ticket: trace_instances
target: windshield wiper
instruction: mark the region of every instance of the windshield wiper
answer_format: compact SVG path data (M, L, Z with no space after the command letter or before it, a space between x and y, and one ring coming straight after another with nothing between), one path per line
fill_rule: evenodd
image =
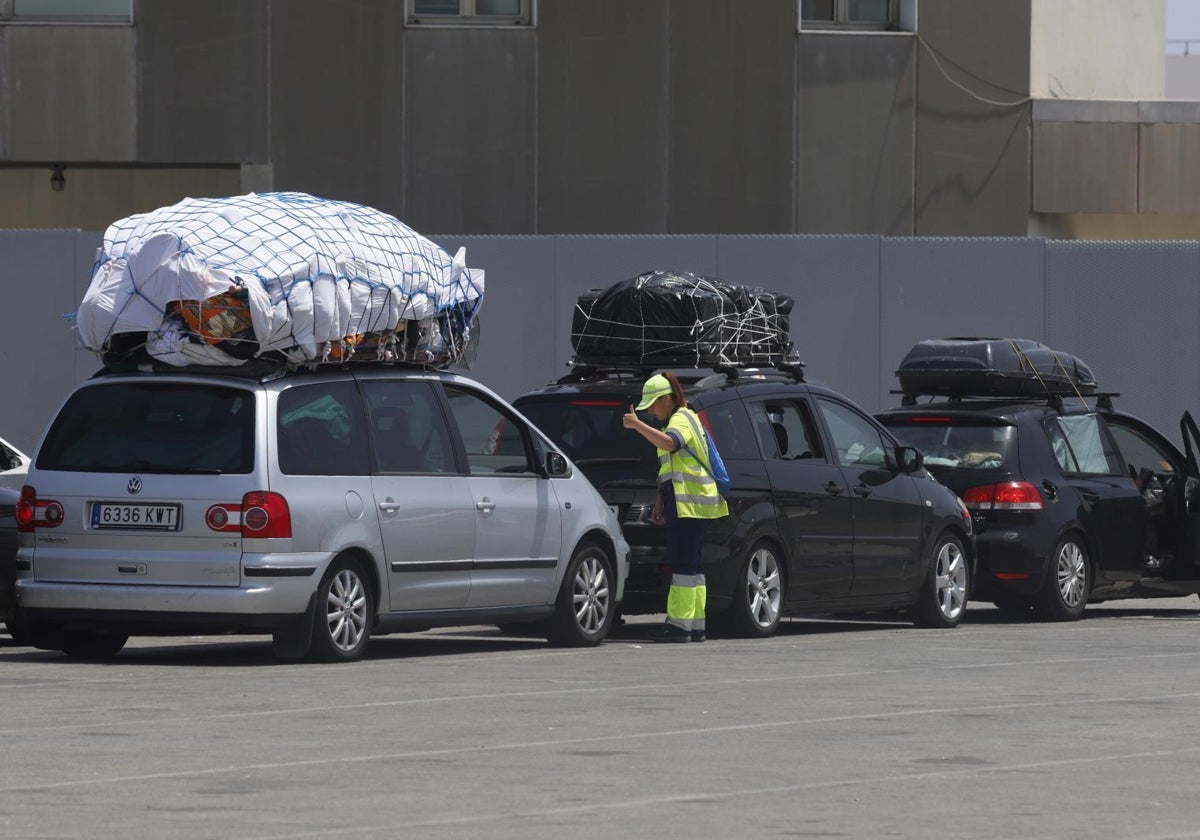
M637 463L644 459L633 457L596 457L590 458L576 459L574 463L580 466L600 464L633 463Z

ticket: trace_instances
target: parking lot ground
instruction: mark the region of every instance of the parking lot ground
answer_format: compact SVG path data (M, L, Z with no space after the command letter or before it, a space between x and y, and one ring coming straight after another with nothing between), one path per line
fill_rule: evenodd
M1097 604L1079 623L1016 623L977 603L962 626L951 631L917 629L893 616L790 620L772 640L713 638L702 645L655 645L644 640L651 618L632 621L598 649L566 650L481 627L376 639L363 662L346 665L276 664L265 638L137 639L112 663L82 663L0 640L0 837L338 838L343 837L490 838L929 838L1200 838L1196 789L1200 755L1200 600L1191 598Z

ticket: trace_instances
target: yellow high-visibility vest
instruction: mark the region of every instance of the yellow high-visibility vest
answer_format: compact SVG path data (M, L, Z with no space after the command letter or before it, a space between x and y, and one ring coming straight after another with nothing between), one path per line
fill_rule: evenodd
M729 515L728 506L718 491L715 480L707 468L683 446L673 452L657 449L659 464L658 480L660 484L669 479L674 490L677 515L682 518L714 519ZM679 408L672 414L664 431L676 433L693 452L707 454L707 442L702 438L698 439L692 425L683 412L688 412L695 416L688 408ZM696 428L700 422L696 417Z

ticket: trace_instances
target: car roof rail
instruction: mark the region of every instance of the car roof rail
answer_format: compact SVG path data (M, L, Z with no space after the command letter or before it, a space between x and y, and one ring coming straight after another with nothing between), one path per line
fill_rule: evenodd
M659 370L671 370L684 385L706 387L715 383L708 381L718 375L730 383L748 379L787 379L798 382L805 382L804 371L805 364L794 355L774 364L765 364L760 367L748 365L718 364L707 367L688 368L666 365L613 364L581 361L573 358L566 363L571 369L569 373L557 379L555 384L568 384L588 381L645 379ZM703 372L711 369L712 374Z
M1040 395L961 395L928 394L917 392L898 390L891 390L890 394L902 396L901 407L916 407L920 397L943 398L949 403L1010 404L1045 404L1060 411L1064 408L1064 397L1069 395L1058 394ZM1113 399L1121 395L1117 392L1095 392L1077 397L1085 402L1090 398L1095 398L1097 409L1105 411L1114 411Z

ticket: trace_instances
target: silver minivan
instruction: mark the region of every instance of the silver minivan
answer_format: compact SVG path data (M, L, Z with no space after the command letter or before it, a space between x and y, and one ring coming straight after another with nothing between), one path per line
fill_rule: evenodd
M460 374L401 367L363 365L261 378L217 373L103 373L74 389L43 436L18 503L17 597L20 614L34 645L79 657L115 656L130 635L221 633L271 634L277 656L343 662L360 658L370 636L440 626L491 623L534 630L560 646L590 646L605 638L619 609L628 568L628 547L609 505L546 437L494 393Z

